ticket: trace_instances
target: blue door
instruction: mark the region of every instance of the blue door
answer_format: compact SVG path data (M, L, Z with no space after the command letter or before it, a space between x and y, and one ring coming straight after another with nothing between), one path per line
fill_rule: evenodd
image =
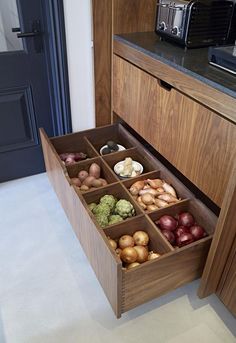
M0 182L35 174L44 171L44 165L39 137L38 128L43 126L49 136L54 136L54 130L53 119L49 91L49 70L45 53L47 48L45 43L48 33L44 24L45 13L43 11L43 5L41 0L0 0Z

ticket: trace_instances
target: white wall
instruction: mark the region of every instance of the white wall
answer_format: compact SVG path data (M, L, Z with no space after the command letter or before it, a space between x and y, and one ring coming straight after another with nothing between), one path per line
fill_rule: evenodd
M95 109L94 92L93 61L92 34L92 7L91 0L64 0L64 9L66 32L67 47L68 67L69 71L70 93L71 102L72 122L73 132L95 127Z

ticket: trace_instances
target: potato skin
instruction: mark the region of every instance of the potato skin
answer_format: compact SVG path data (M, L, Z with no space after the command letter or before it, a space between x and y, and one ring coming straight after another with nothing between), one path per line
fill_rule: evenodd
M101 169L99 165L96 163L92 163L89 169L89 176L94 176L96 179L100 178Z

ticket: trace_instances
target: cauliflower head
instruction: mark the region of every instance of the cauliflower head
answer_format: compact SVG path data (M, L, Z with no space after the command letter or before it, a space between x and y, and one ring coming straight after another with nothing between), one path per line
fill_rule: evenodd
M114 212L122 217L123 219L134 216L135 214L135 210L132 204L128 201L124 199L121 199L116 203L115 210Z
M108 216L107 216L102 213L98 213L100 214L95 215L95 217L98 223L101 227L105 227L109 225Z
M123 219L120 215L116 214L113 214L115 215L111 215L109 218L109 225L115 224L124 220Z
M93 213L96 215L94 216L99 215L103 215L107 217L109 217L111 213L111 208L105 203L101 203L99 204L95 207L93 209Z
M105 196L101 197L100 202L100 204L106 204L110 207L111 211L113 211L117 202L117 199L112 195L103 195Z

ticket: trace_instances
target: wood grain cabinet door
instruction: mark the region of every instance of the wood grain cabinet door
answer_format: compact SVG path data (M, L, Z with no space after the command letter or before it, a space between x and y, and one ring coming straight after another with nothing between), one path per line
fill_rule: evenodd
M234 124L224 119L214 112L156 78L117 56L113 57L113 111L123 119L167 159L220 207L222 203L224 194L236 154L236 128Z

